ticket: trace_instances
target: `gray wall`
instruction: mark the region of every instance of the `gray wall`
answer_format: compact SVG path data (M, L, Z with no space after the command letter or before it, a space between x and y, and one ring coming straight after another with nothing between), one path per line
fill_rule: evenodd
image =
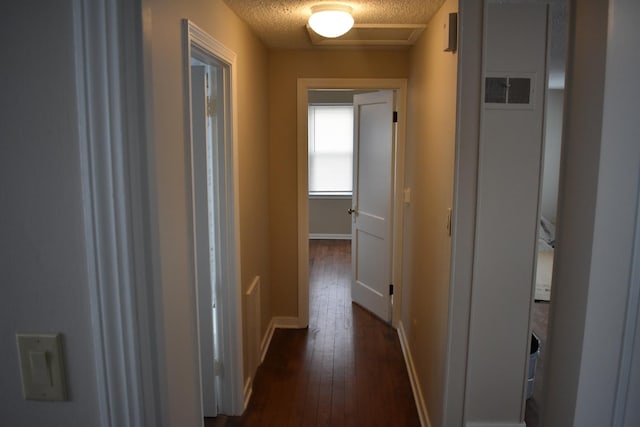
M640 95L640 59L637 48L640 42L637 18L640 14L640 3L634 0L610 0L599 2L572 1L570 23L574 33L570 37L564 128L564 145L562 154L561 201L558 212L558 238L552 295L548 363L545 376L546 398L543 425L551 427L571 426L592 427L609 425L640 426L640 415L637 404L640 391L640 348L633 346L633 338L638 339L637 326L640 258L638 198L640 177L640 122L637 114Z
M3 425L94 426L101 417L97 405L96 379L89 301L81 180L80 149L76 100L72 1L34 2L4 2L0 16L0 47L4 60L0 72L0 207L0 333L0 421ZM69 397L68 402L39 402L23 400L15 338L15 332L59 332L63 334L63 349Z
M541 202L541 214L552 222L556 222L557 203L560 162L562 127L563 102L564 90L560 89L552 89L547 91L546 104L544 152L543 176Z
M346 211L352 207L352 198L322 198L309 198L309 231L310 235L324 234L335 235L351 235L351 217Z

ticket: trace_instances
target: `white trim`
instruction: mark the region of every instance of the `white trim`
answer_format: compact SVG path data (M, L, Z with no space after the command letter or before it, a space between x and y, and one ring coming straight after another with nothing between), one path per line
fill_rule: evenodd
M279 329L300 329L299 320L297 317L274 317L273 320L274 328Z
M260 364L263 362L270 346L271 340L276 329L274 319L276 318L272 318L266 331L261 341L260 356ZM245 380L243 391L243 401L244 409L246 409L250 401L252 393L253 382L255 378L254 376L248 376Z
M148 249L149 235L145 219L146 200L143 196L147 183L146 176L143 98L141 21L138 2L95 0L73 0L74 35L81 177L91 322L95 363L100 426L122 426L163 425L157 376L153 311L153 273Z
M309 193L309 199L315 200L318 199L327 199L331 200L338 199L352 199L352 193L347 194L343 193L320 192L311 192L313 193Z
M412 390L420 421L422 427L431 427L431 424L428 412L421 389L418 375L415 368L405 330L402 321L399 321L397 331L410 381Z
M184 46L183 64L186 79L190 74L190 62L193 46L207 56L222 62L228 69L230 76L230 115L228 125L231 136L225 138L225 158L220 160L220 166L224 171L225 182L220 185L220 192L224 199L220 207L221 234L219 238L222 247L228 249L221 252L220 262L221 272L219 278L222 283L231 284L218 288L220 317L224 320L219 332L221 337L219 341L225 375L221 377L220 412L231 415L239 415L244 411L245 393L243 385L242 310L242 292L240 268L239 207L238 166L237 113L236 54L202 30L191 21L183 20ZM190 90L187 84L185 96L190 96ZM189 125L186 131L190 133Z
M471 289L474 253L477 188L479 128L482 86L482 67L483 3L472 0L460 0L458 13L459 20L456 114L456 135L453 202L451 222L452 233L451 242L451 259L448 310L448 323L444 398L444 418L443 425L463 425L465 413L466 381L467 376L470 309L471 305Z
M252 393L253 378L252 377L248 377L245 382L244 384L243 391L243 407L245 410L248 406Z
M406 79L389 79L299 78L297 82L297 157L298 241L298 314L297 327L307 327L309 322L309 248L308 244L309 238L308 220L309 216L307 119L308 91L314 89L358 89L395 90L397 94L396 101L396 109L398 113L395 181L393 263L392 274L395 287L394 304L392 318L392 325L397 326L401 313L402 267L403 212L403 197L406 127L406 105L407 83Z
M260 362L263 362L269 349L272 338L275 331L275 326L274 319L272 318L265 333L261 342L261 353Z
M352 238L352 234L332 234L314 233L310 233L309 235L309 239L312 240L351 240Z

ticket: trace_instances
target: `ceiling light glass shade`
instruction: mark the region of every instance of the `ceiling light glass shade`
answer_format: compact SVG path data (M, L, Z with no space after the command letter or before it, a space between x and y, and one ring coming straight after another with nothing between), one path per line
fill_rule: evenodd
M315 32L324 37L329 38L336 38L348 32L354 24L354 20L351 14L351 8L343 5L321 5L312 7L312 14L308 21L309 25Z

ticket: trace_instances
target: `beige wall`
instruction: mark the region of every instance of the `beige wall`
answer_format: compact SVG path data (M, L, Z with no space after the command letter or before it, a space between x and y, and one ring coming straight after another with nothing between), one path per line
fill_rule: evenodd
M271 240L270 244L272 289L272 309L275 316L297 316L297 198L297 186L296 91L298 78L406 78L408 74L408 52L403 50L387 51L365 50L344 50L288 51L271 51L269 58L269 119L270 123L269 136L269 160L271 165L269 175L269 190L270 204L269 209Z
M419 41L411 50L408 98L408 118L405 187L411 189L411 204L405 207L405 230L402 301L402 321L431 423L435 426L442 425L445 360L447 338L449 283L451 244L447 229L447 211L452 205L456 112L457 54L442 51L442 25L448 17L448 13L457 11L458 0L448 0L433 18Z
M237 97L238 119L241 261L241 277L243 290L249 286L255 275L261 275L263 326L265 330L271 316L269 300L268 215L268 173L267 50L244 23L220 0L193 0L177 2L168 0L149 2L145 25L151 80L148 90L152 109L151 118L154 163L152 167L152 177L157 189L157 225L159 232L159 287L163 306L164 334L164 367L166 374L168 425L196 425L200 423L197 355L194 351L197 347L192 266L192 239L190 235L190 202L188 193L187 144L185 137L183 77L183 56L181 19L188 18L237 54Z

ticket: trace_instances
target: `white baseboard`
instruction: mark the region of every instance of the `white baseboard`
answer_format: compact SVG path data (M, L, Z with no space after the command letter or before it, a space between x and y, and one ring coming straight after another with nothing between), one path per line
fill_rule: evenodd
M351 240L352 236L351 234L328 234L314 233L310 233L309 235L309 239L312 240Z
M412 389L421 425L424 427L431 427L431 423L421 390L419 381L408 343L404 327L401 320L398 325L397 331L399 338Z
M525 422L515 423L491 423L483 422L479 423L475 422L468 422L467 424L466 422L466 427L526 427L526 423Z
M273 317L270 322L266 332L262 340L261 345L261 356L260 361L263 362L266 355L271 342L272 337L275 330L275 323Z
M252 377L248 377L247 379L246 377L243 393L244 396L243 411L244 412L248 406L252 392L252 385L253 379Z
M274 328L289 329L302 329L299 325L299 321L297 317L274 317L272 321L274 325Z

